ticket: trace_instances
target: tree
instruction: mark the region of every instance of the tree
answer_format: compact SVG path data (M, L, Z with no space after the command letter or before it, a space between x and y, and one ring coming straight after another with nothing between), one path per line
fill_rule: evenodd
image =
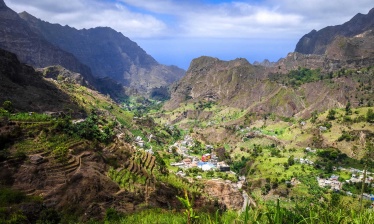
M350 104L349 100L345 108L346 114L347 115L351 115L352 113L351 106L351 102Z
M374 114L373 109L369 109L367 112L366 117L367 122L372 123L374 123Z
M331 161L329 161L326 165L325 169L327 173L332 173L333 171L333 165Z
M318 113L315 109L315 111L313 111L311 115L312 117L311 118L311 122L314 123L315 123L317 118L318 118Z
M335 116L336 112L334 109L330 109L332 110L329 110L327 117L328 120L335 120Z
M159 154L160 153L155 152L154 154L156 158L156 162L159 168L160 169L158 169L160 173L164 175L168 175L169 174L169 170L168 170L165 162Z
M295 161L294 163L294 157L292 154L288 159L288 165L290 166L294 165Z
M9 112L13 112L14 108L13 109L13 105L11 101L7 100L8 101L4 101L3 104L3 108Z

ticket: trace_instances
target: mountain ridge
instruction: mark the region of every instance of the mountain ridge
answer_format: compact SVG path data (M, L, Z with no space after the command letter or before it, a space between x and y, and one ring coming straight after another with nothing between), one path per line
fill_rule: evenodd
M359 13L355 15L352 19L340 25L332 26L325 27L318 31L314 30L305 35L300 39L296 45L295 52L306 54L317 54L321 55L325 54L326 49L329 44L338 36L348 37L352 37L370 29L374 29L374 7L366 15Z
M44 67L52 65L59 64L73 71L81 73L88 83L93 84L94 80L91 76L89 68L78 61L72 54L65 52L51 44L39 35L31 30L25 22L19 17L17 13L12 10L5 5L4 1L0 1L0 28L0 47L5 50L10 51L16 54L20 61L36 67Z
M354 97L354 93L358 88L358 84L353 77L336 77L339 72L339 68L335 68L335 78L329 78L329 72L321 73L317 68L325 63L323 60L313 69L301 68L294 57L298 57L305 56L301 61L309 61L307 56L297 53L293 53L274 67L269 68L262 66L240 63L236 60L230 61L222 61L216 58L202 57L193 60L187 73L171 90L171 99L165 103L164 108L167 110L174 110L184 103L213 102L219 105L242 109L251 112L261 114L273 113L279 116L286 117L296 116L301 117L308 117L314 110L321 111L335 107L342 107L350 101L353 106L357 106L359 102ZM289 83L288 72L298 73L307 72L318 72L323 80L319 80L303 83L299 86L294 86L294 84L283 84L285 81ZM273 72L278 70L278 66L284 67L279 73ZM334 88L331 88L331 84L329 80L334 80ZM289 60L296 64L287 65Z
M149 93L152 89L157 87L166 86L180 79L184 74L185 71L175 66L167 66L159 64L153 57L148 54L138 45L123 34L108 27L99 27L79 30L72 27L49 23L36 18L26 12L23 12L18 15L34 30L50 42L64 50L71 53L84 63L90 67L95 77L109 77L124 85L139 92L145 91Z
M359 28L348 31L339 30L354 36L349 37L330 35L332 41L325 45L321 46L326 48L323 54L305 54L298 52L292 52L275 63L271 63L266 60L262 63L257 62L253 65L249 63L238 63L238 59L231 61L222 61L216 58L200 57L193 60L186 74L171 90L171 99L163 106L167 110L175 110L183 104L206 102L213 102L219 105L245 110L250 113L265 114L273 114L284 117L290 117L295 116L305 118L310 116L313 111L322 111L333 108L342 107L349 102L355 107L363 104L363 100L358 101L356 96L361 95L361 99L365 99L369 105L373 99L371 95L361 89L362 85L372 85L373 81L370 77L372 73L371 67L374 63L374 35L371 29L374 24L374 8L366 15L358 14L348 22L340 26L328 27L321 30L327 30L341 28L348 29L352 24L359 23ZM303 43L304 36L298 44ZM359 83L365 80L365 84ZM321 32L311 31L316 33Z

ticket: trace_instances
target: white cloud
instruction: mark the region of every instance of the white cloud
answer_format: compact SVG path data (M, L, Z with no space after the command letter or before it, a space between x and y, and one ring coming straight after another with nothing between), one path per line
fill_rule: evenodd
M109 26L132 38L177 37L194 37L237 38L260 37L266 38L270 35L275 38L279 38L300 36L313 29L320 29L326 26L340 24L348 20L358 12L366 13L372 6L372 0L359 0L355 1L349 0L310 0L306 1L294 0L267 0L254 3L248 0L228 1L224 3L208 4L198 0L117 0L113 1L97 0L66 0L62 1L40 0L6 0L7 4L16 11L26 11L44 20L56 23L65 24L78 28L89 28L99 26Z
M318 30L327 26L341 24L347 21L359 12L365 14L374 6L372 0L259 0L227 0L223 3L205 3L214 1L192 0L65 0L61 1L43 0L5 0L6 4L17 12L26 11L33 15L46 21L67 25L77 28L91 28L99 26L106 26L111 27L145 46L155 58L167 64L177 59L185 67L189 60L202 54L228 59L238 57L245 57L251 60L260 60L264 58L275 59L293 50L296 43L303 35L314 29Z
M269 8L251 5L247 3L239 2L229 3L208 7L202 11L190 12L185 13L181 25L184 29L186 34L190 36L207 37L232 37L237 38L260 37L266 38L267 35L283 36L284 31L294 29L299 26L302 20L302 17L296 14L287 13L283 14L275 10Z
M99 26L107 26L121 32L125 35L131 37L143 37L162 36L167 28L164 22L154 17L155 16L130 11L126 6L95 0L67 0L61 1L39 0L34 0L31 2L28 0L5 0L6 4L16 12L26 11L35 16L43 20L53 23L58 23L62 25L68 25L79 29L86 28L91 28Z
M338 25L343 23L349 20L358 13L366 14L374 5L372 0L358 0L354 1L350 0L310 0L306 1L294 0L285 0L281 1L277 0L268 0L267 4L273 5L273 6L278 8L279 11L287 13L296 13L303 16L305 21L304 28L311 29L316 29L318 30L327 26ZM300 27L301 30L304 27Z

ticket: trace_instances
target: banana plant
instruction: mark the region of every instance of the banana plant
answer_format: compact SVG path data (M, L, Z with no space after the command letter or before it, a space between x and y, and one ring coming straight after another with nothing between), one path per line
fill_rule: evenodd
M177 196L176 196L181 203L185 208L184 214L186 215L187 219L187 224L190 224L195 220L199 218L199 216L197 216L193 209L193 205L191 204L189 200L187 191L185 190L184 192L185 196L184 198Z

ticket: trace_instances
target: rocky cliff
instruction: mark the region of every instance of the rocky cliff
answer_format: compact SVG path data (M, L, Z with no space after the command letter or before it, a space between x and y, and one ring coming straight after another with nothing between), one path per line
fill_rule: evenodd
M365 15L360 13L355 16L349 21L341 25L329 26L318 31L314 30L307 34L302 37L299 41L296 46L295 52L306 54L317 54L321 55L325 54L328 47L337 37L352 37L374 29L374 8Z
M244 201L242 194L237 187L233 187L233 183L232 185L231 182L225 182L221 180L209 180L205 182L205 190L209 196L210 196L219 200L218 201L225 205L227 209L234 210L239 210L243 207Z
M150 92L154 87L166 86L178 80L183 76L185 71L177 67L161 65L134 42L120 33L108 27L102 27L78 30L68 26L62 26L58 24L53 24L40 20L25 12L19 15L33 30L55 45L64 50L71 53L81 61L92 69L94 76L99 77L109 77L125 86L138 92Z

